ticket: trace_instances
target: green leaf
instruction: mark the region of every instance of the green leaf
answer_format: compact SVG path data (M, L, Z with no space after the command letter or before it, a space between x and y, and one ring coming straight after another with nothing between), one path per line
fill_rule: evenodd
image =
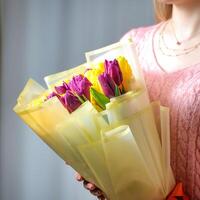
M119 86L115 85L115 96L120 96L120 92L118 87Z
M101 108L105 110L106 108L106 104L110 102L110 99L101 93L97 91L93 88L91 86L90 91L90 93L94 98L97 103Z

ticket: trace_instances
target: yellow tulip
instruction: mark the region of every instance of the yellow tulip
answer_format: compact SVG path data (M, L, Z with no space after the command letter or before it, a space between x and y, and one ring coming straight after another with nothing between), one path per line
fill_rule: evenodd
M103 73L104 71L104 65L103 63L99 63L96 65L92 67L94 68L87 70L89 71L86 71L84 75L92 84L94 89L98 91L98 92L102 92L102 90L100 84L98 80L99 75Z
M103 93L101 86L98 79L99 75L103 73L104 71L104 63L101 62L97 64L93 66L92 65L92 69L87 70L84 75L92 84L92 87L97 91L101 93ZM91 99L90 99L92 104L96 104L96 103L93 97L91 95Z
M93 66L94 70L95 69L101 74L105 71L104 64L104 62L101 62Z
M125 57L121 56L120 56L116 58L118 59L117 60L119 64L121 72L122 72L123 77L123 81L122 83L125 89L126 90L128 86L129 80L133 79L134 77L132 70L128 62Z

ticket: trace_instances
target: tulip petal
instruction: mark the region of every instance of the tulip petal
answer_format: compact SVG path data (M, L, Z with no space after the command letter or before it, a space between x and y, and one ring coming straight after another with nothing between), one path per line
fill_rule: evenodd
M67 91L64 97L64 99L65 107L69 110L67 111L72 112L78 108L81 104L81 103L77 97L73 95L74 94L70 91Z
M71 81L70 81L68 85L73 92L80 96L84 96L83 95L88 99L90 99L90 95L89 90L92 84L90 82L87 78L82 75L76 75L78 76L74 76Z
M64 94L66 91L66 87L62 85L63 86L55 86L55 88L56 92L60 95Z
M99 75L98 79L101 85L102 89L104 93L107 97L111 98L115 96L115 84L111 77L110 76L110 75L104 72L103 74Z
M117 60L115 59L112 61L105 60L104 67L105 65L105 72L111 76L111 77L118 86L121 85L121 84L123 80L122 72L121 72L119 64Z

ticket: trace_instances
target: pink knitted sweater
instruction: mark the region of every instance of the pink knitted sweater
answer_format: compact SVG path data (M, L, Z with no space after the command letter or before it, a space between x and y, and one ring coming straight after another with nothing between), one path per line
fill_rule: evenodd
M135 41L140 63L143 69L151 101L160 100L161 104L170 108L171 126L171 163L177 182L181 181L184 185L186 193L190 196L191 200L200 200L200 63L191 66L175 72L169 73L165 72L156 60L153 44L153 38L155 33L160 25L158 24L153 26L134 29L127 33L123 38L130 37Z

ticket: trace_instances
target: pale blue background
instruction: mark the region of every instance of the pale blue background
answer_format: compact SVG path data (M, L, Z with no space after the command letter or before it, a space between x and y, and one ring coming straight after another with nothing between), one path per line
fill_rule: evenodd
M42 76L64 70L84 62L84 52L90 50L102 47L111 43L118 41L125 32L134 27L148 25L154 23L153 17L152 4L150 0L1 0L1 45L0 86L0 157L0 200L86 200L95 199L74 180L74 172L31 131L12 111L17 96L29 77L32 77L43 84Z

